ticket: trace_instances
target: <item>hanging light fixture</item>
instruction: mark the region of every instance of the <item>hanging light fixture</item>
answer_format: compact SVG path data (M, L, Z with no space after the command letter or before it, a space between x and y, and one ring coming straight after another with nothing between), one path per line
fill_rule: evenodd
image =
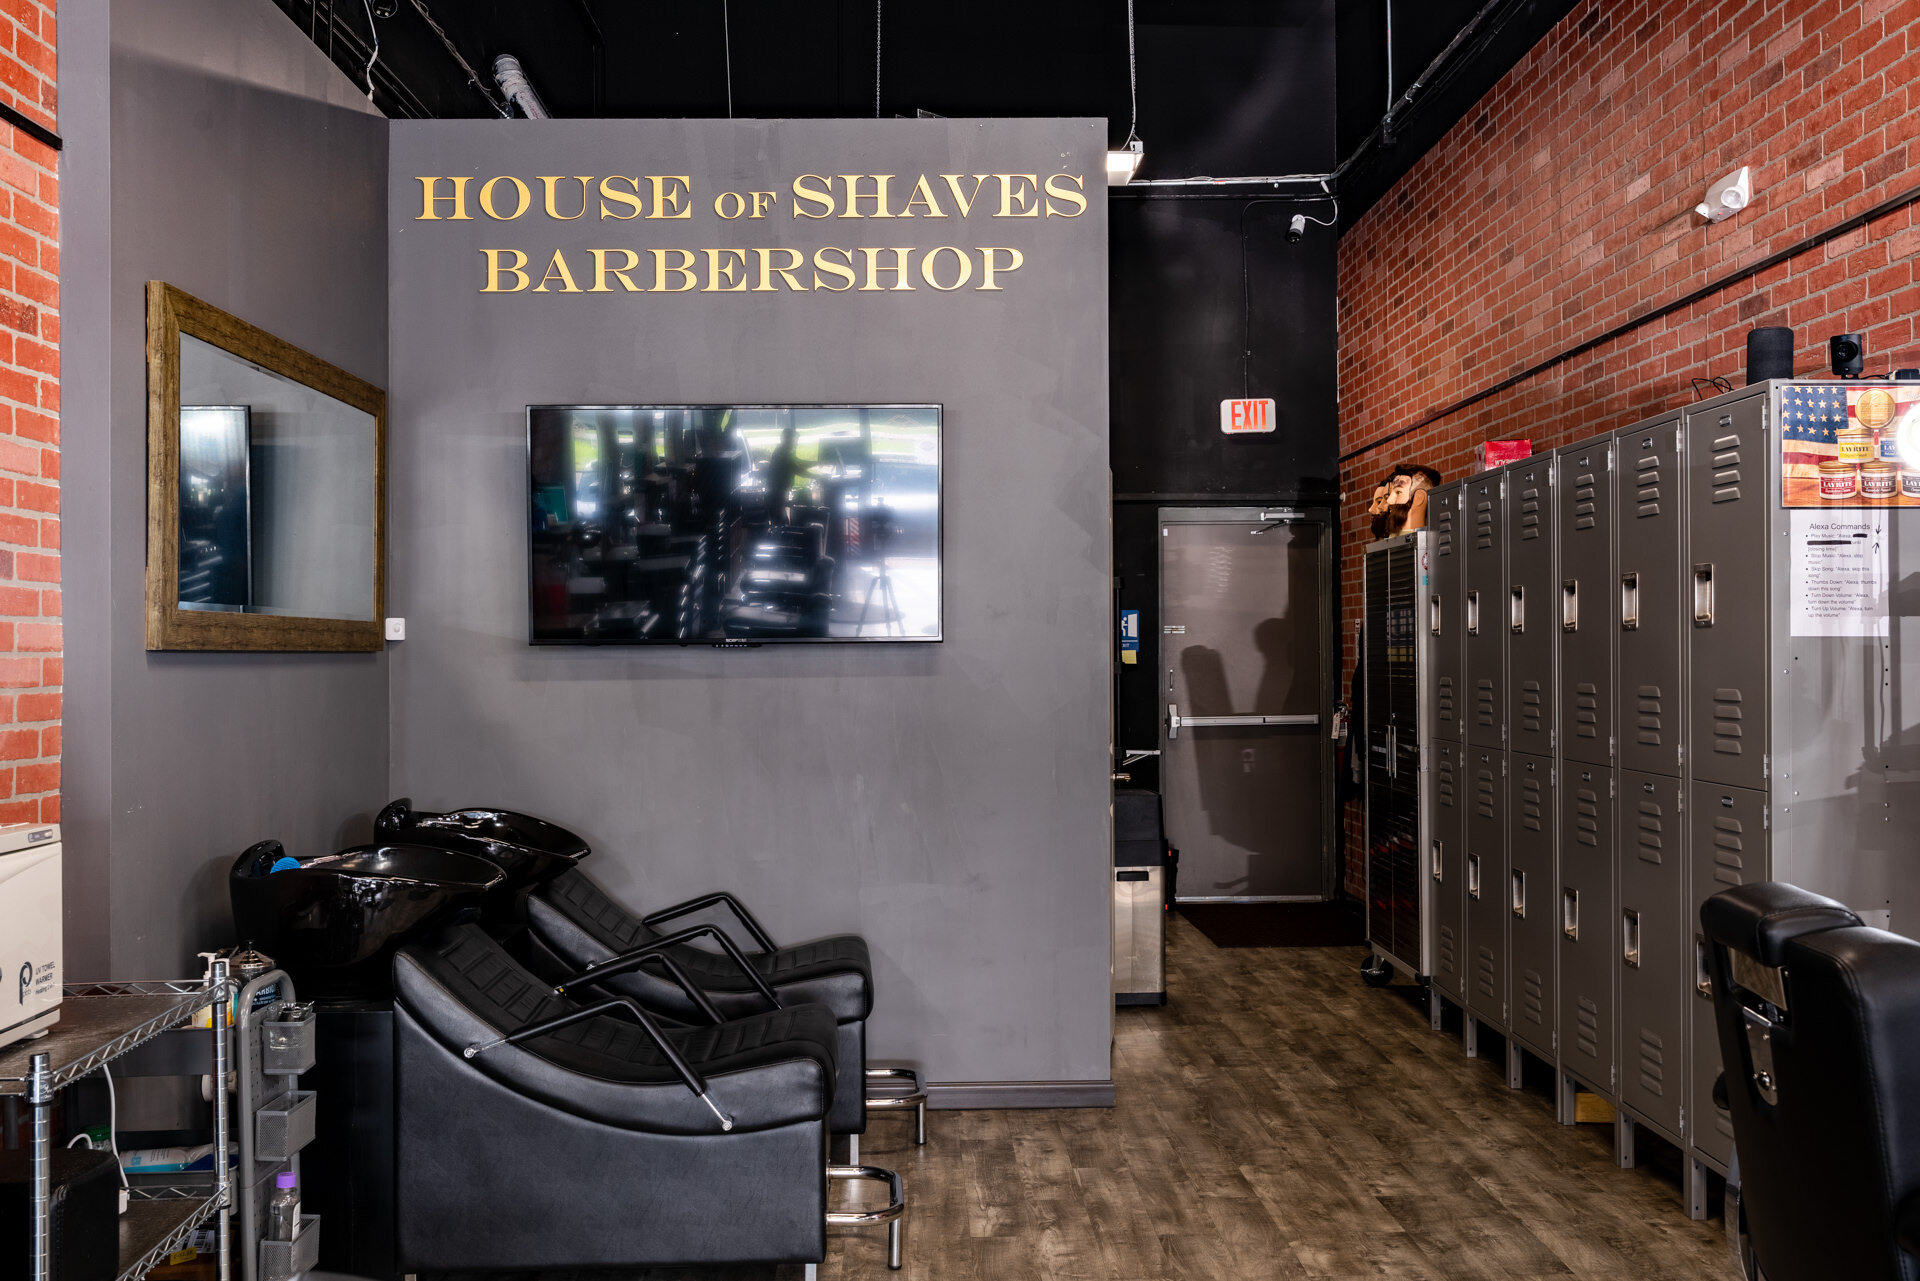
M1122 146L1107 153L1107 177L1109 186L1125 186L1136 176L1143 158L1143 144L1137 135L1137 80L1135 50L1135 30L1133 0L1128 0L1127 7L1129 80L1131 117L1128 136Z

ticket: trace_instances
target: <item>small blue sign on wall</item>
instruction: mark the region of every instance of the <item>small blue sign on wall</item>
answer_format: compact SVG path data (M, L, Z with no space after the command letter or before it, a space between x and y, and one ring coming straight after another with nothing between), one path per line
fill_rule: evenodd
M1139 611L1135 609L1125 609L1120 612L1120 656L1123 664L1136 664L1140 643L1140 634Z

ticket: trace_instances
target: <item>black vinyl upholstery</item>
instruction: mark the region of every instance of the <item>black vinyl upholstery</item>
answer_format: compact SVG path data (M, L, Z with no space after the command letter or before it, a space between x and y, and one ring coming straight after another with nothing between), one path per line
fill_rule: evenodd
M666 1035L707 1083L709 1096L735 1123L728 1133L633 1021L597 1017L519 1045L501 1045L467 1060L462 1050L579 1006L553 994L475 926L461 926L430 945L411 945L395 957L398 1241L403 1271L819 1261L824 1251L826 1117L833 1097L835 1024L826 1008L805 1004L716 1026L670 1029Z
M866 941L858 936L840 935L765 952L749 952L748 959L784 1003L813 1002L829 1008L838 1024L837 1049L840 1078L831 1120L835 1134L860 1133L865 1130L865 1022L874 1005L871 965ZM578 870L567 871L528 900L527 921L534 934L566 969L578 970L649 943L662 935L610 898ZM670 953L727 1018L764 1010L767 1004L727 956L684 944ZM691 1023L701 1016L683 992L659 971L643 970L611 978L602 985L607 991L630 996L648 1008ZM735 936L744 949L751 942Z
M1920 943L1863 925L1845 906L1784 884L1764 883L1729 889L1704 902L1700 920L1709 941L1717 1028L1726 1070L1725 1091L1734 1124L1743 1207L1756 1261L1768 1281L1920 1281L1920 1266L1901 1244L1914 1238L1915 1194L1920 1191ZM1780 972L1746 971L1747 984L1736 981L1732 952Z

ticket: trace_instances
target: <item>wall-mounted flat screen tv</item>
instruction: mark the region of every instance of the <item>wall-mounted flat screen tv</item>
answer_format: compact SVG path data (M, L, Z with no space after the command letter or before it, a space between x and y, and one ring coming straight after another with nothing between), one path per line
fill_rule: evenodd
M541 405L528 407L530 640L534 644L752 644L766 642L928 642L942 638L941 407L929 404L857 405Z

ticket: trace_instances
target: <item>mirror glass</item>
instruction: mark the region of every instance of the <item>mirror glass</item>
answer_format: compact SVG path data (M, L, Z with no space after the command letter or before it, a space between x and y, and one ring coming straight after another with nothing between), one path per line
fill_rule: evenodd
M179 337L178 609L189 611L363 621L375 618L376 518L379 436L374 415L183 332Z

